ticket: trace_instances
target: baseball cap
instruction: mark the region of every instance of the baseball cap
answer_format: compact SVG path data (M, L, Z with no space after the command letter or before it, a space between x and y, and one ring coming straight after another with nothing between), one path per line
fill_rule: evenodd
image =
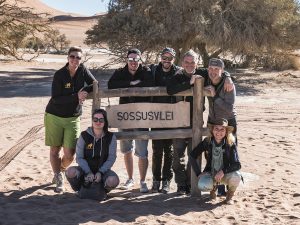
M209 66L214 66L224 68L224 63L221 59L215 58L211 58L209 61Z
M127 55L128 58L128 55L133 54L131 53L136 54L140 56L141 56L141 51L139 49L135 48L128 50Z
M162 50L161 55L165 54L166 53L170 53L174 58L176 54L176 53L174 49L169 47L167 47Z

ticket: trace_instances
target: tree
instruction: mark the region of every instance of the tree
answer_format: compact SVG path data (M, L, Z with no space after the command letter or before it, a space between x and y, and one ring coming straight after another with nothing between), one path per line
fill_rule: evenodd
M187 0L167 0L163 1L159 0L110 0L107 15L99 19L97 24L91 29L86 32L87 36L86 43L92 45L104 47L106 43L111 52L121 58L128 48L134 46L139 48L150 55L157 52L166 46L173 47L178 54L178 60L181 54L191 48L201 54L205 66L210 57L216 57L223 53L229 52L234 55L249 55L259 53L285 51L300 47L300 20L299 3L295 0Z
M52 48L56 50L58 52L64 52L69 46L71 42L68 40L65 34L60 34L59 30L54 29L45 33L44 38L44 44L47 50L49 50Z
M32 38L40 36L43 33L50 30L49 24L49 20L46 18L47 14L43 13L34 13L31 8L25 7L20 8L17 4L18 0L12 1L4 0L0 0L0 54L13 56L17 59L22 59L24 52L21 48L25 48L28 42L28 38Z

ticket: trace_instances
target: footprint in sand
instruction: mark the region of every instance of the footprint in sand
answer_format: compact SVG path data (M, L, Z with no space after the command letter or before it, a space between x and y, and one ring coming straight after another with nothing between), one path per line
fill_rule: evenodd
M33 181L34 179L30 177L19 177L23 180L26 180Z

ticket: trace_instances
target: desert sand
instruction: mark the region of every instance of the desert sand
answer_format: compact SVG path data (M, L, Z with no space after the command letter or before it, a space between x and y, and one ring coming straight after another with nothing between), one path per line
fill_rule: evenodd
M52 77L55 71L63 66L67 56L41 55L38 62L21 62L0 60L0 211L0 225L40 225L53 224L57 225L96 224L142 224L146 225L213 224L300 224L300 177L299 173L300 163L299 151L300 147L300 71L269 72L255 71L243 71L247 73L232 73L237 87L236 107L238 112L238 130L239 154L245 183L240 185L234 199L235 205L223 204L224 197L214 202L209 200L208 193L202 193L202 197L176 196L176 184L172 181L170 194L140 194L138 185L131 191L114 190L107 201L101 202L79 199L67 184L65 194L56 194L51 183L53 176L49 161L49 149L44 143L43 114L50 97ZM75 21L61 21L52 25L67 35L72 44L84 46L85 30L93 25L96 20L85 20L81 22ZM122 155L118 149L117 160L113 168L119 176L122 183L127 179ZM26 5L58 16L64 13L48 7L36 0L32 1L25 0ZM82 120L82 131L89 126L92 101L86 100ZM150 163L146 180L150 188L152 179L151 164L152 148L149 142L149 155ZM106 56L98 55L87 63L90 68L95 68L95 62L107 60ZM98 72L96 76L102 86L106 85L109 75ZM139 178L136 158L134 167L136 182ZM117 99L110 99L111 104L117 103ZM104 98L102 105L107 105L108 101Z
M110 198L103 202L79 199L67 184L67 191L63 194L56 194L53 190L54 186L50 183L53 175L49 163L49 149L44 144L43 113L50 96L52 77L54 72L65 64L62 62L54 63L1 61L0 78L0 158L0 225L17 224L145 224L149 225L160 224L170 225L175 224L300 224L300 178L299 174L300 162L299 152L300 134L300 103L299 99L300 91L300 71L268 72L259 72L234 75L237 88L237 96L239 155L246 184L241 184L234 199L235 205L225 205L222 198L214 202L210 201L207 193L202 193L202 197L176 196L176 186L173 180L171 194L140 194L138 184L133 191L124 191L117 189L110 194ZM113 168L118 174L122 183L127 179L122 155L118 149L117 161ZM92 100L86 100L82 120L82 130L89 126ZM107 83L108 76L98 72L96 76L103 86ZM150 164L146 180L150 188L152 176ZM137 161L135 161L135 178L138 179ZM149 155L151 160L151 143L149 143ZM116 99L111 99L111 103L116 103ZM107 105L107 100L103 100L103 105Z

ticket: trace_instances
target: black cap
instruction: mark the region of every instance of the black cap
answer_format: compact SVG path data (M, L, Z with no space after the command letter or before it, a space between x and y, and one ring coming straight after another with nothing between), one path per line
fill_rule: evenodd
M131 49L127 52L127 58L128 56L128 55L133 54L131 53L136 54L140 56L141 56L141 53L139 49L135 48Z
M162 50L161 55L166 54L164 53L169 53L174 57L175 57L176 53L174 49L172 48L167 47Z

